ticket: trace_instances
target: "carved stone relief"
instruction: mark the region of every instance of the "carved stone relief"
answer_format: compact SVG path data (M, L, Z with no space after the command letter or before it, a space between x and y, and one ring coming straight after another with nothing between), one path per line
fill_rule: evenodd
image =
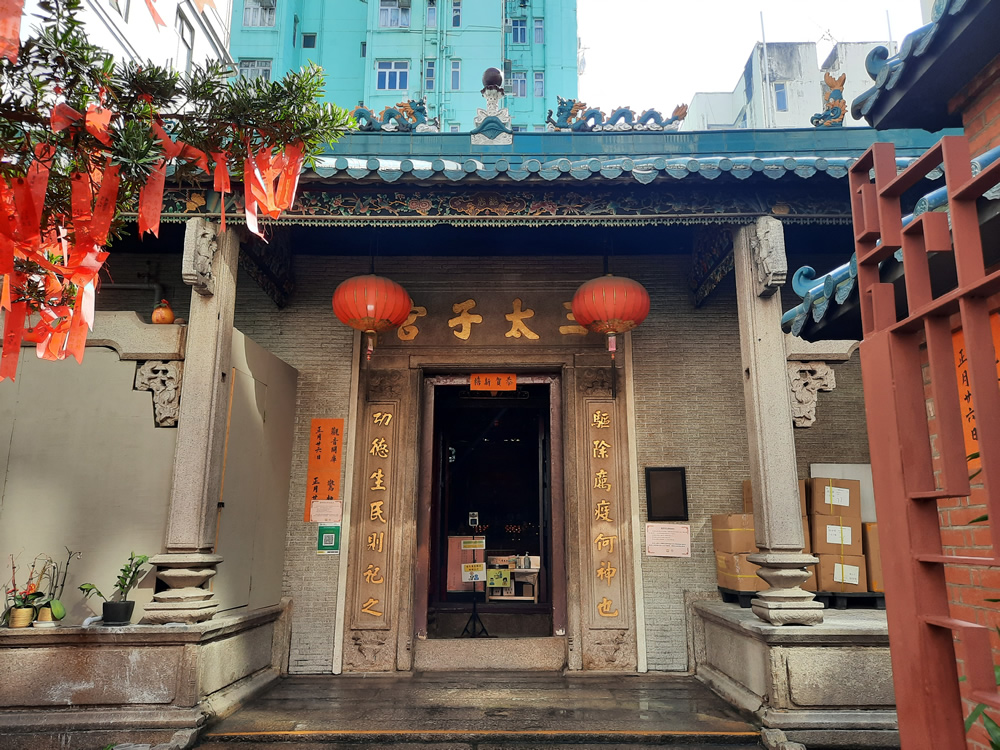
M612 376L610 368L585 368L577 372L577 386L580 393L585 395L602 396L609 395L611 391L611 378Z
M785 283L787 276L787 258L785 252L784 237L780 221L771 217L761 217L756 224L755 231L751 233L750 247L756 285L757 296L770 297Z
M147 390L153 393L154 420L157 427L176 427L178 417L183 363L179 361L160 361L152 360L140 364L137 368L134 390Z
M836 386L835 371L824 362L789 362L787 366L790 381L793 422L796 427L810 427L815 423L818 391L832 391Z
M391 400L398 399L403 395L404 373L400 371L385 371L371 370L368 376L368 397L373 400Z
M212 222L202 219L192 219L191 222L196 222L195 231L186 232L182 262L182 278L185 283L191 286L199 294L203 296L212 296L214 292L214 279L211 268L213 259L218 248L216 227Z

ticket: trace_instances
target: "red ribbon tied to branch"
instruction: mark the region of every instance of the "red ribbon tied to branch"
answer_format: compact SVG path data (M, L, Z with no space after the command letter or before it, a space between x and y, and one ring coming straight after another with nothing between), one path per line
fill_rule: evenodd
M263 239L263 235L258 226L257 213L259 208L265 216L276 218L293 204L304 159L304 146L300 141L286 146L281 154L274 155L271 147L261 150L255 157L249 149L244 168L245 209L248 229Z
M0 57L5 57L12 63L16 63L18 57L20 38L20 27L24 0L0 0Z

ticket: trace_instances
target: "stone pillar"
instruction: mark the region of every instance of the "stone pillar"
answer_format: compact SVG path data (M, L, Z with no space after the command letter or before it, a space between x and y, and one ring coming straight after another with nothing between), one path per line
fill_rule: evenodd
M197 622L211 619L218 605L205 585L223 558L213 553L230 389L230 366L239 242L234 230L216 235L216 226L207 220L196 218L187 221L182 276L193 289L186 341L186 355L179 411L171 493L164 553L151 558L159 578L168 588L154 595L154 600L146 608L142 623Z
M817 624L823 621L822 605L800 586L809 576L806 567L817 562L816 558L803 552L804 540L798 491L797 470L784 336L780 327L781 308L779 288L785 282L787 267L781 222L772 217L761 217L756 224L739 229L734 235L734 257L752 485L755 499L754 512L758 553L747 558L761 567L757 574L771 586L752 600L752 610L760 618L773 624Z

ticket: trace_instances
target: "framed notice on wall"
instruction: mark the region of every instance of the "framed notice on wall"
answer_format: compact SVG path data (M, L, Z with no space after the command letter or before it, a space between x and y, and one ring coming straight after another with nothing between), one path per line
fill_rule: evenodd
M647 520L656 522L671 521L688 521L685 467L646 467L645 472L647 503Z

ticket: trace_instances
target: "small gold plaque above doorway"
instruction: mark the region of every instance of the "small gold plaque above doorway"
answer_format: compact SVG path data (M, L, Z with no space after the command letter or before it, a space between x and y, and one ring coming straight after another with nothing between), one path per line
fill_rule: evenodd
M516 374L510 373L475 373L470 376L470 390L475 391L515 391L517 387L517 378Z

